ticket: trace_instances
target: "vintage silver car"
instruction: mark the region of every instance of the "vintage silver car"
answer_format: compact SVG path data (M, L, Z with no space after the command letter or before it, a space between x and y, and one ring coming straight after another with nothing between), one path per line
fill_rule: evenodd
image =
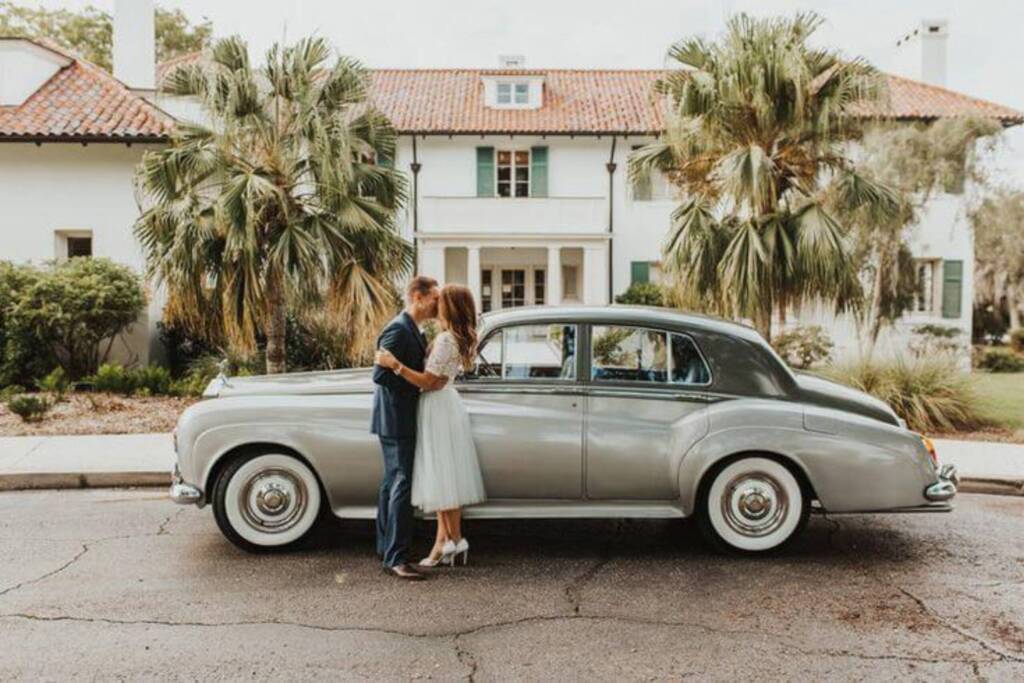
M483 315L478 365L456 384L468 409L489 499L465 512L467 518L695 518L705 536L718 548L752 554L776 549L794 537L814 510L832 513L948 511L956 491L957 475L951 466L940 467L930 441L906 428L887 405L863 393L811 375L793 373L754 329L717 319L649 307L592 307L522 308ZM179 503L212 505L219 528L234 544L249 550L289 545L306 536L324 510L340 518L373 519L382 472L379 443L369 430L373 386L369 369L214 379L202 400L182 413L174 435L177 460L170 496Z

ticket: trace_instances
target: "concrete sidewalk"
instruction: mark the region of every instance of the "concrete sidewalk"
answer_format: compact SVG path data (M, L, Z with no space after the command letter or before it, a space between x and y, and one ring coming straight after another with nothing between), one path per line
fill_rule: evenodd
M175 459L171 433L154 434L0 437L0 490L43 488L70 488L108 486L147 486L168 485ZM962 479L962 491L1024 495L1024 445L973 441L935 440L940 462L956 464Z

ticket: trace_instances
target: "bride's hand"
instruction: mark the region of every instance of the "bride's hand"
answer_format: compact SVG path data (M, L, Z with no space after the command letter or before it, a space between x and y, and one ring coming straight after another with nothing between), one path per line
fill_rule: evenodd
M398 366L398 362L394 355L389 351L385 349L377 349L375 356L375 364L388 369L394 369Z

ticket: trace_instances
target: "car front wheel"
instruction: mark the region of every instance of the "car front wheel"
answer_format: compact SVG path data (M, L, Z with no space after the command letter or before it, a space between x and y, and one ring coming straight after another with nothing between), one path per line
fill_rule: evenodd
M304 462L287 453L267 451L242 456L229 463L218 478L215 486L213 503L215 519L223 534L238 547L251 552L294 545L301 541L313 528L319 516L321 504L321 495L319 483L314 473Z
M795 475L786 466L775 460L763 457L752 456L738 459L719 469L703 487L699 503L699 522L702 533L711 544L719 549L746 554L758 554L778 549L792 539L806 525L810 503Z

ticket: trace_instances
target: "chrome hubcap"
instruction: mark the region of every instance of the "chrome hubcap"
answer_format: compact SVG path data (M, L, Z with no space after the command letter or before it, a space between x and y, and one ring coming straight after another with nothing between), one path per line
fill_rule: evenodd
M753 472L740 475L731 480L725 488L721 501L722 516L731 529L745 536L752 537L761 537L774 532L782 525L786 518L789 505L788 497L782 486L771 476L762 472Z
M281 533L293 527L302 517L308 505L308 492L302 479L289 470L274 468L259 471L251 476L240 489L238 504L247 523L255 529L267 533Z

